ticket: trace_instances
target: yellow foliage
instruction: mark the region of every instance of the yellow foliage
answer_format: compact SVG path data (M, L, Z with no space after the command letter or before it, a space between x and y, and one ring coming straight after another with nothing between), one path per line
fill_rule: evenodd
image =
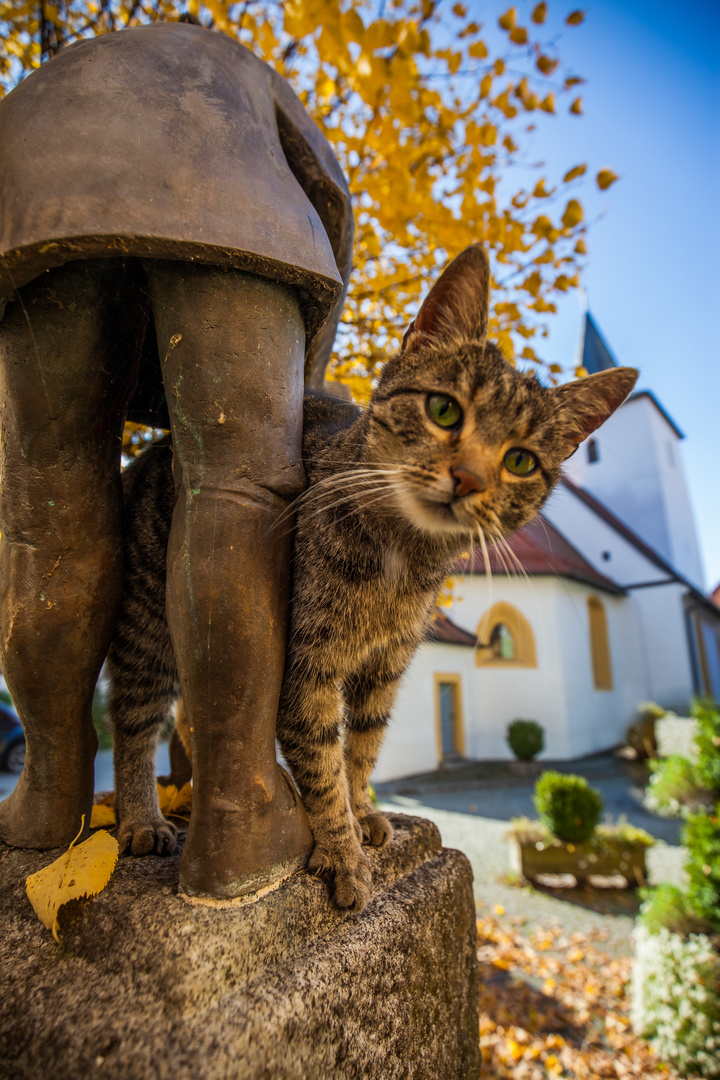
M116 817L114 807L103 803L99 803L92 806L90 825L90 829L103 828L113 828L116 824Z
M586 163L576 166L568 171L563 178L563 182L567 183L585 174L587 169Z
M602 170L597 174L596 181L598 186L601 190L605 190L613 184L620 177L611 170L606 168Z
M580 25L584 20L585 12L581 10L575 10L568 15L566 19L566 24L573 26Z
M501 28L509 32L516 25L516 8L511 7L502 15L498 18L498 23Z
M35 913L46 928L51 930L58 943L58 915L60 908L71 900L96 895L106 886L115 867L119 852L117 841L107 831L99 831L76 847L74 840L67 851L54 862L26 879L26 893ZM80 834L84 824L84 814Z
M570 107L569 112L575 115L582 115L582 99L578 96L572 103Z
M541 53L537 58L536 63L537 68L542 72L542 74L547 76L553 73L559 65L559 61L557 59L553 59Z
M563 226L567 229L573 228L583 220L583 212L581 204L575 199L571 199L568 203L561 219Z
M539 215L558 180L553 176L526 192L508 187L509 168L527 159L526 113L537 109L552 116L561 95L584 80L576 75L557 79L562 90L546 93L542 82L560 68L560 60L541 35L548 11L546 2L534 3L526 26L518 26L518 6L496 6L499 24L514 45L511 79L504 88L493 83L507 73L504 50L482 36L480 24L468 15L475 5L455 0L451 15L431 0L391 0L376 19L362 0L260 0L239 4L224 0L190 0L189 9L203 22L241 41L288 79L331 144L350 183L356 218L355 267L328 377L346 383L357 401L366 401L382 362L399 346L405 326L445 261L476 240L484 243L501 274L495 274L498 298L508 302L501 315L493 314L490 329L508 358L514 357L517 341L547 330L541 320L556 309L551 297L576 281L583 214L572 224L553 209ZM155 0L132 5L131 0L72 0L43 7L49 33L40 41L39 5L0 0L3 34L0 43L0 95L64 44L134 25L177 19L188 6L185 0ZM157 433L127 425L122 451L132 457ZM617 177L604 169L596 182L607 187ZM582 11L569 15L570 26L582 21ZM540 241L557 247L539 254ZM557 285L560 262L566 272ZM522 283L532 281L532 294Z
M188 782L180 790L174 785L165 785L157 784L158 795L161 813L165 816L186 817L190 815L192 807L192 783Z

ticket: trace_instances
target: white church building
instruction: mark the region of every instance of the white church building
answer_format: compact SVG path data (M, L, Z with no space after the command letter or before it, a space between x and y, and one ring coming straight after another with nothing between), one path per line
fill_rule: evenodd
M458 566L450 607L438 617L404 679L374 775L376 782L431 771L460 759L504 759L512 756L506 741L507 724L517 718L537 720L545 730L545 758L568 759L607 749L620 743L640 701L651 700L684 713L693 694L720 701L720 609L705 595L701 560L681 456L681 432L651 391L634 392L609 420L566 463L564 478L541 514L509 541L526 574L516 573L502 553L490 553L492 581L489 585L480 551ZM589 313L585 321L582 362L591 374L615 364Z

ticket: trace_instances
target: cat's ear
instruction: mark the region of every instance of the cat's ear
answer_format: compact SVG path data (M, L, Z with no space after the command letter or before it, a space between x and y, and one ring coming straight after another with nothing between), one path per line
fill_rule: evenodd
M487 256L481 245L475 244L467 248L448 265L424 301L417 316L407 329L403 339L402 349L407 350L420 346L427 340L450 340L460 338L483 342L487 338L489 313L490 285L490 270Z
M615 410L621 405L633 388L639 375L636 369L628 367L617 367L586 376L556 388L553 392L566 421L568 443L565 457L569 457L585 439L610 417Z

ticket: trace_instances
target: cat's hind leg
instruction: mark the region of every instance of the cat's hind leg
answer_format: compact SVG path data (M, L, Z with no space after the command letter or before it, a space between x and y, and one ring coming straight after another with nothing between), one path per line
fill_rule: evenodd
M146 559L132 557L133 545L140 542L136 534L130 534L127 543L131 555L126 560L125 594L122 609L108 655L107 668L110 679L109 717L113 732L115 783L115 807L118 824L118 841L121 851L129 850L132 855L169 854L176 848L176 829L161 814L156 781L156 753L159 736L169 721L171 710L179 692L172 647L164 614L164 574L150 570Z

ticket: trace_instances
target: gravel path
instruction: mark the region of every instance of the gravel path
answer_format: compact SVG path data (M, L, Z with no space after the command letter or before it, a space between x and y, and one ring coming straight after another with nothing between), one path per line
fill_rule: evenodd
M473 868L476 902L492 911L499 905L507 915L526 918L528 931L536 925L557 920L568 933L585 932L595 928L607 935L607 950L617 955L628 955L636 905L635 895L630 891L592 889L540 891L530 887L518 887L507 883L508 865L508 847L505 839L511 819L520 816L535 816L532 800L534 781L502 787L462 784L462 790L449 790L446 785L414 784L414 795L388 792L385 784L379 795L381 807L428 818L439 827L445 847L459 848L466 854ZM641 793L624 774L606 777L592 777L591 783L602 792L606 811L614 820L623 813L632 824L645 829L659 841L648 853L648 870L651 883L681 880L684 850L679 843L680 822L651 815L640 803ZM609 914L592 910L587 904L597 904L609 909ZM407 791L409 783L392 785Z

